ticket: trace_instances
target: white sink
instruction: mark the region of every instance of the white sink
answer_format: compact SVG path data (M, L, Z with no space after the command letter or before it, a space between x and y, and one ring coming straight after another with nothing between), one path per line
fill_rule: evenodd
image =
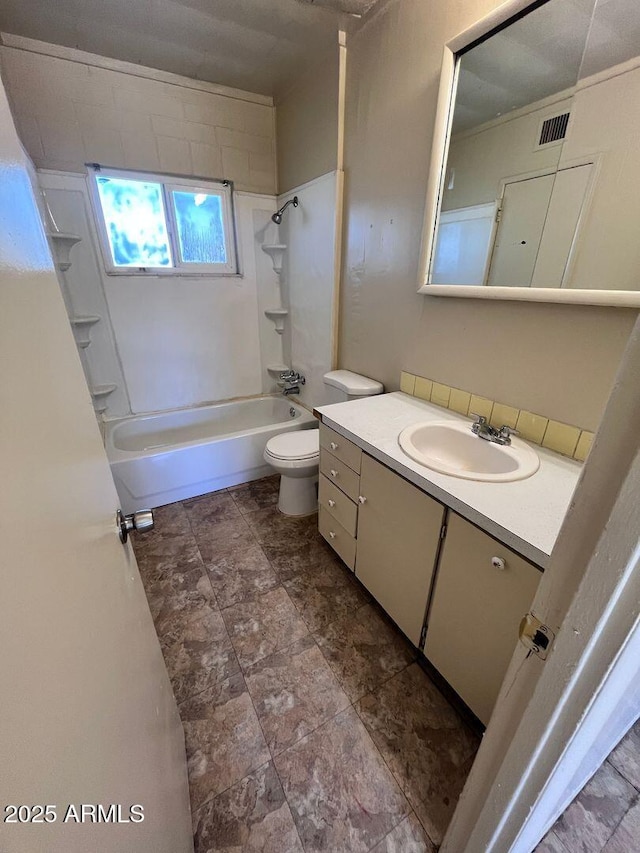
M460 424L449 422L421 422L405 428L399 435L399 443L403 451L416 462L438 472L464 479L488 482L509 482L528 478L538 470L539 458L536 452L524 442L512 437L510 445L500 445L480 438L471 432L471 424Z

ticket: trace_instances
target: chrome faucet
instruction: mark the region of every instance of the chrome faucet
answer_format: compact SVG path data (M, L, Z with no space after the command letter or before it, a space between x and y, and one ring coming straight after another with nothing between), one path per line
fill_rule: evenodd
M306 381L304 376L298 372L291 370L285 371L280 374L278 384L283 390L283 394L287 396L300 393L300 386L305 384Z
M502 445L511 445L511 435L517 434L517 430L512 429L506 425L502 425L499 430L490 425L485 417L474 413L470 413L475 419L471 428L472 432L480 438L495 443Z

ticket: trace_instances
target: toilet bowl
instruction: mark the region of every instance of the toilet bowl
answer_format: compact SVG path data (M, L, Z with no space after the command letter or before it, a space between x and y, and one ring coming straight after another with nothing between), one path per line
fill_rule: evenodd
M317 509L317 490L319 463L319 429L308 429L283 433L273 437L267 442L264 453L264 458L281 476L278 508L284 514L290 516L302 516L314 513ZM382 393L384 389L381 383L345 370L335 370L324 375L324 382L327 387L328 402L341 402Z
M317 510L317 488L319 461L319 429L306 429L279 434L267 442L264 453L264 458L281 476L278 507L283 514L291 516L309 515Z

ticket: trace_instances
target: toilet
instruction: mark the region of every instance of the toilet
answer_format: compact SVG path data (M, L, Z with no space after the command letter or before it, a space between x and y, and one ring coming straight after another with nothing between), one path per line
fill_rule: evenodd
M319 462L319 429L304 429L282 433L269 439L265 447L264 458L281 477L278 504L279 511L288 516L305 516L317 511L317 489ZM382 393L384 389L381 383L347 370L335 370L324 375L324 382L327 387L327 404L357 399Z

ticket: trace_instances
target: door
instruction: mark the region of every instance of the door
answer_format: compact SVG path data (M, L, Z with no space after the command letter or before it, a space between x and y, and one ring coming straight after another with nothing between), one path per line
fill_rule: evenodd
M450 513L428 620L425 654L428 659L484 724L488 724L501 684L517 643L520 620L527 613L535 595L541 576L538 569L510 550L454 513Z
M0 849L13 853L68 853L140 851L144 853L187 853L192 850L184 741L181 725L132 550L119 542L115 528L116 494L64 306L35 203L32 170L18 141L4 93L0 84L0 424L0 514L2 533L0 620L0 744L2 805L51 806L46 823L41 814L22 810L23 823L0 822ZM120 806L121 823L94 824L98 804L114 819ZM85 820L80 826L73 816L63 822L70 804L81 814L85 803ZM132 805L143 806L143 822L128 822Z
M415 646L419 646L445 508L397 474L363 453L360 484L361 502L358 515L358 530L355 574Z
M555 178L555 173L540 177L507 183L503 194L500 219L496 235L487 284L491 286L530 286L534 271Z

